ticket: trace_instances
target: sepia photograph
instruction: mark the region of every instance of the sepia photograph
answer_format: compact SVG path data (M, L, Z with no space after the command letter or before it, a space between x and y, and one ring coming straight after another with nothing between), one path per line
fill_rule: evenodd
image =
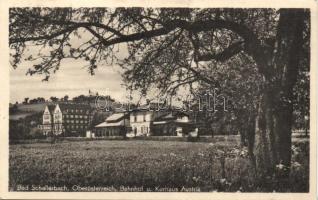
M8 8L8 77L9 87L8 106L8 175L7 192L12 193L32 192L37 193L115 192L120 193L195 193L199 194L232 193L294 193L309 194L311 186L311 178L316 179L316 174L311 174L311 140L314 135L311 125L311 62L312 52L311 40L313 11L309 8L285 8L187 7L95 6L89 7L67 6L62 7L40 6L12 6Z

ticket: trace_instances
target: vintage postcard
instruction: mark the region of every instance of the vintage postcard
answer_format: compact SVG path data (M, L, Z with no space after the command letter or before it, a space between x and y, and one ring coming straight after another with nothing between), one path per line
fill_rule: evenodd
M317 69L317 2L313 1L225 1L123 1L84 1L66 0L1 2L0 22L1 66L0 106L1 144L0 198L7 199L234 199L316 199L316 159Z

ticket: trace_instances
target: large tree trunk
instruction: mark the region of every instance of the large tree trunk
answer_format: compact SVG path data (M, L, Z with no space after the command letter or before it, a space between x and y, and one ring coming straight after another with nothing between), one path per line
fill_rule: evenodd
M256 117L254 113L250 113L250 116L248 117L247 126L246 134L247 140L247 144L249 156L250 162L253 169L253 172L255 176L257 176L257 172L256 159L254 152L255 140L255 125L256 125L255 121L256 121L255 117Z
M272 174L273 170L274 161L272 156L274 152L272 148L273 142L272 144L273 138L270 137L274 134L270 132L272 130L268 127L269 121L273 120L269 117L270 104L267 102L268 98L266 93L260 97L259 102L257 114L255 124L256 122L255 129L255 157L257 169L256 171L258 175L262 178L264 178Z
M302 34L304 27L304 20L305 12L300 9L281 9L277 33L276 41L271 58L267 63L260 63L267 66L267 74L264 75L265 85L259 103L258 114L256 120L255 153L256 159L257 171L264 177L275 175L280 181L288 177L291 159L291 134L292 124L293 102L293 89L297 79L299 61L299 57L302 47Z

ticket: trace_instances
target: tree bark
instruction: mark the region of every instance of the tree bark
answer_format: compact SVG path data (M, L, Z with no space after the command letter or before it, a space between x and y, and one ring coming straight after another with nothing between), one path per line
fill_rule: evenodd
M256 122L255 129L255 147L254 145L255 151L255 157L257 169L257 174L262 178L269 176L273 171L273 165L272 152L271 146L270 129L268 129L268 121L271 119L267 118L268 116L268 109L270 109L269 105L267 101L269 97L266 97L266 93L260 97L257 114L255 124Z
M304 26L304 20L305 12L301 9L282 9L280 12L280 17L277 32L277 36L276 41L271 58L264 63L259 63L262 65L267 65L267 70L264 76L265 83L263 92L260 99L258 113L256 120L255 153L256 159L257 171L264 177L272 176L275 174L280 181L288 177L291 163L291 141L293 102L293 89L297 79L298 68L302 46L302 41Z
M254 152L255 140L255 127L256 123L255 115L251 113L248 119L247 129L246 134L247 132L246 138L247 136L247 143L249 158L251 165L253 169L254 175L257 176L257 172L256 159Z

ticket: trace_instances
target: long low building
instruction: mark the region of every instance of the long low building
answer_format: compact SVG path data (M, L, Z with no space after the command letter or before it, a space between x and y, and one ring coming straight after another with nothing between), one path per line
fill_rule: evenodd
M194 123L189 120L189 116L185 113L178 111L166 111L164 112L152 111L145 109L137 109L130 112L122 113L115 113L107 118L105 121L95 126L95 137L120 136L124 136L125 134L130 137L145 136L182 136L187 135L190 131L194 129Z
M189 115L183 112L181 112L175 111L157 118L152 122L151 131L152 129L152 135L159 136L183 136L187 135L190 131L194 129L195 124L189 119Z

